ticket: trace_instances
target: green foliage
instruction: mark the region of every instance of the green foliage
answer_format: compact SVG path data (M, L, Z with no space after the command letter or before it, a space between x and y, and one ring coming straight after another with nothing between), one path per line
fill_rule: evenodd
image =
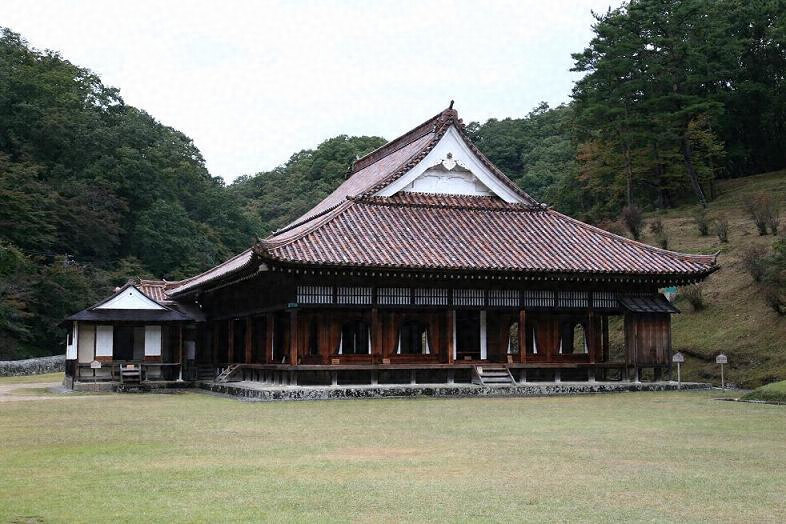
M773 245L773 254L762 261L763 269L764 295L768 304L774 311L780 315L786 315L786 238L781 238Z
M773 402L786 403L786 380L772 383L760 387L746 394L742 398L745 400L755 400Z
M488 120L485 124L471 123L467 126L468 134L488 158L513 180L535 198L565 210L574 210L581 206L581 194L574 182L578 174L576 159L576 145L572 138L573 111L570 106L562 105L552 109L543 101L525 117L520 119Z
M786 137L786 129L782 125L786 100L782 72L784 68L784 3L776 1L633 0L596 17L595 36L583 52L574 54L574 70L586 74L575 86L576 139L579 143L581 180L596 215L605 215L635 201L645 206L669 207L689 193L702 204L712 193L712 180L718 176L748 174L783 167L786 162L781 145ZM765 137L761 130L753 127L763 127L770 133ZM613 188L611 195L598 192Z
M156 277L180 277L203 270L248 246L259 230L259 222L218 177L211 177L197 148L187 136L160 123L142 111L125 105L117 90L103 85L99 77L51 52L33 51L19 35L0 27L0 217L0 245L4 268L0 273L0 343L6 356L20 356L34 351L62 352L63 331L56 327L65 316L105 295L121 278L117 271L130 270Z
M286 164L271 171L238 178L229 188L231 193L241 200L245 201L247 213L257 218L261 225L259 234L267 234L289 223L305 213L339 186L354 160L384 144L385 140L379 137L351 137L342 135L325 141L314 150L304 150L292 156Z

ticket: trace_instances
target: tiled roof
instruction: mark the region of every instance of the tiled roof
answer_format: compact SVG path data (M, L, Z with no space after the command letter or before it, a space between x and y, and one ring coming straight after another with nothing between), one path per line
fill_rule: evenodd
M390 198L376 197L352 201L348 206L336 209L310 228L283 240L273 237L262 242L258 248L261 255L278 261L298 264L390 268L447 269L530 272L673 274L707 273L714 267L714 256L686 255L660 249L614 235L551 210L506 203L495 197L461 197L445 195L400 194Z
M434 148L450 127L455 127L466 144L482 163L492 171L498 179L520 196L525 201L533 205L538 205L536 201L514 183L486 158L469 139L464 131L464 124L452 106L418 126L354 162L348 179L326 198L306 213L274 234L274 236L286 235L291 236L302 230L304 225L345 202L346 200L360 196L371 196L405 174L422 160Z
M644 313L679 313L680 311L674 306L661 294L654 296L624 296L619 298L620 304L626 309L633 312Z
M249 265L253 258L253 248L249 248L219 265L205 272L167 287L166 293L170 296L175 294L184 292L221 277L235 272Z
M173 284L162 280L140 280L136 287L139 291L156 302L164 302L168 299L165 292L167 284Z
M519 188L483 155L466 135L463 124L451 104L449 108L355 162L346 181L325 199L304 215L251 248L204 273L177 283L166 283L166 294L171 296L188 291L251 267L261 259L294 264L359 267L480 270L530 272L654 274L704 276L717 268L714 256L681 254L652 247L604 231L545 208ZM466 145L494 176L518 195L522 203L508 203L496 197L433 195L401 192L389 197L375 196L378 192L406 174L430 153L452 126Z

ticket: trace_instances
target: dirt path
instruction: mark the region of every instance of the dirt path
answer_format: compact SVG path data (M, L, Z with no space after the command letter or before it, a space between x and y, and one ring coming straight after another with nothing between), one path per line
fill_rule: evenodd
M4 402L36 400L49 400L71 398L85 398L83 397L69 395L66 393L58 393L50 390L62 386L61 382L32 382L30 383L0 384L0 403ZM52 394L24 394L23 390L34 389L38 390L45 389Z

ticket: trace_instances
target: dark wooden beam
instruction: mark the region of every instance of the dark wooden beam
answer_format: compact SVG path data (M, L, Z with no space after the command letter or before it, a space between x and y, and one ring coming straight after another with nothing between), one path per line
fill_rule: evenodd
M519 312L518 327L519 353L520 361L522 364L526 363L526 312L523 308Z
M298 343L299 339L298 318L298 310L293 308L290 312L289 333L290 331L289 363L292 365L298 365Z
M244 345L244 362L249 365L252 361L253 355L252 339L253 333L253 324L251 318L245 318Z
M273 362L273 349L275 326L275 318L273 313L268 313L266 316L266 334L265 357L265 362L269 364Z
M455 328L454 323L455 310L447 310L446 334L447 342L446 346L447 348L447 363L451 365L454 361L454 353L455 349L454 344L455 340L454 333Z
M371 326L372 362L381 362L382 356L382 338L383 336L381 323L378 309L375 306L371 311Z
M227 320L227 331L228 335L227 338L227 360L229 364L234 362L234 320Z

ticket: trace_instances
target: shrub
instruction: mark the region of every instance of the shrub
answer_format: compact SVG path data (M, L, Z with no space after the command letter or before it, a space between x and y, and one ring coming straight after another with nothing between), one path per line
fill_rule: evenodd
M782 296L773 286L766 286L763 291L765 301L769 307L779 315L783 316L786 315L786 297Z
M767 223L770 229L771 235L777 235L780 222L780 210L774 205L767 219Z
M786 236L775 243L773 247L773 254L763 259L764 271L764 276L763 281L765 285L763 290L764 298L767 303L774 311L780 315L786 315Z
M705 308L706 305L704 299L702 286L698 284L692 284L682 288L682 294L692 307L694 311L699 311Z
M776 207L773 203L769 195L765 193L757 193L746 198L744 205L745 210L753 221L759 234L763 236L767 234L767 228L773 219L774 214L776 222L778 213ZM777 222L774 227L777 229Z
M715 232L719 240L723 243L728 243L728 237L729 225L727 217L724 215L720 215L716 221L714 225Z
M635 240L639 240L640 239L643 222L643 217L640 208L634 205L630 205L623 208L621 217L622 221Z
M708 219L706 210L702 207L697 209L694 213L693 217L697 227L698 231L701 236L707 236L709 233L709 219Z
M761 282L766 272L766 265L767 249L763 246L754 245L747 248L742 252L741 259L742 264L745 270L751 275L755 282Z
M649 225L650 232L656 235L660 234L664 231L664 227L662 221L660 217L656 217Z

